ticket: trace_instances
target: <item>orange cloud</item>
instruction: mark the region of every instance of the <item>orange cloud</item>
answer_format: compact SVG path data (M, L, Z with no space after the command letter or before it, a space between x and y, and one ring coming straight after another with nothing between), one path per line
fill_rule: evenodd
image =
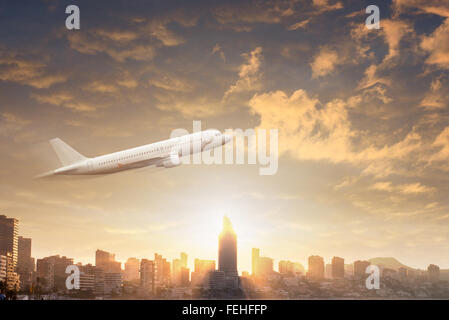
M20 84L28 85L39 89L51 87L54 84L67 81L67 77L60 74L50 74L46 69L46 65L42 62L29 60L19 57L17 54L13 53L4 54L0 53L0 80L19 83Z
M349 119L347 102L336 99L324 105L316 98L310 97L304 90L298 89L290 97L284 92L279 90L262 94L256 94L249 102L250 111L261 117L259 128L269 129L274 128L279 129L279 153L286 153L300 160L323 160L335 163L345 162L365 166L367 174L384 174L391 161L404 159L413 152L422 149L421 136L412 131L401 140L393 144L376 147L374 141L370 141L368 137L352 127ZM353 142L353 137L364 137L368 140L363 142L364 148L357 148ZM384 165L379 166L380 162Z
M97 107L93 105L88 103L75 100L74 96L66 93L54 93L46 95L42 94L32 94L32 98L41 103L45 103L50 104L56 106L60 106L79 112L91 112L96 111Z
M312 69L312 78L322 77L327 75L334 71L336 66L342 63L343 59L340 57L336 51L325 46L320 48L319 52L316 54L313 60L310 65Z
M428 36L424 36L422 40L420 45L421 49L428 53L428 56L425 62L428 64L435 65L441 68L445 69L449 69L449 18L448 18L431 34Z
M240 66L239 77L235 84L230 86L230 87L225 93L223 99L225 99L231 94L240 92L249 91L253 90L259 87L260 74L260 70L262 55L262 47L258 47L249 53L243 54L243 56L246 60L246 62Z
M449 3L445 0L393 0L393 7L400 12L405 10L409 8L419 8L422 12L434 14L446 17L449 17Z

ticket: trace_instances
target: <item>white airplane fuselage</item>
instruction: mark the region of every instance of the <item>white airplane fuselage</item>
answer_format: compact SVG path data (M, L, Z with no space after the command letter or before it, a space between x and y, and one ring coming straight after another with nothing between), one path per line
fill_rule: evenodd
M181 164L180 158L185 156L219 147L230 141L231 137L216 130L208 130L199 132L125 150L92 158L88 158L81 155L61 140L57 138L50 141L63 166L53 171L41 175L41 177L55 175L87 175L108 174L126 170L144 167L154 165L160 167L171 168Z

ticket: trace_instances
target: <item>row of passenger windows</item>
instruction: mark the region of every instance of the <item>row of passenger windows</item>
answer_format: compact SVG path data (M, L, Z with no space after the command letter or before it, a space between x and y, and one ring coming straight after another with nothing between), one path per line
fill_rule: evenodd
M175 145L167 145L169 146L159 147L153 148L152 150L135 154L130 155L125 157L122 157L106 161L100 163L100 166L106 165L112 163L119 161L121 161L133 158L140 156L148 155L154 152L166 151L167 150L173 147Z
M117 159L114 159L102 162L98 165L102 166L119 161L121 161L133 158L139 156L149 155L150 154L156 151L156 152L165 151L176 145L174 144L163 147L156 147L149 151L131 155L126 157L122 157ZM215 136L218 136L219 134L220 133L216 133ZM189 141L185 142L183 143L188 143Z

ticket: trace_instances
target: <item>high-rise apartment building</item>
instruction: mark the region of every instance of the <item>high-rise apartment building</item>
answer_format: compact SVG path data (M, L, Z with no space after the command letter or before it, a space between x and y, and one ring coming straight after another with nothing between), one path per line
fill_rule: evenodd
M155 252L154 259L154 276L155 284L156 288L161 287L163 287L169 285L171 280L171 272L170 263L164 258L160 255L156 253Z
M140 263L139 259L133 258L128 258L125 264L124 276L124 280L127 281L131 281L138 280L139 278L139 271Z
M183 287L188 287L190 283L190 270L187 268L183 267L181 268L180 277L180 286Z
M180 259L174 259L172 263L172 283L178 286L180 286L182 281L181 278L181 270L187 268L187 254L185 253L181 253L180 255Z
M34 268L34 260L31 256L31 246L32 240L29 238L25 238L19 235L18 240L18 257L17 272L20 277L21 289L28 290L31 288L32 284Z
M155 269L154 262L150 260L146 259L142 259L140 263L140 284L146 293L154 293L155 291Z
M117 261L115 261L115 254L110 253L102 250L97 249L96 252L96 256L95 263L96 267L100 268L106 273L121 273L121 263Z
M18 259L18 220L14 218L8 218L4 215L0 215L0 255L8 256L8 253L10 253L11 263L11 267L13 270L13 272L16 272Z
M65 282L67 277L66 270L67 266L73 265L73 259L62 256L56 255L37 260L37 268L36 272L38 280L38 284L43 291L47 291L64 290L66 287Z
M333 257L332 260L332 278L335 279L343 279L344 277L345 272L344 267L344 259L339 257Z
M0 282L2 282L6 281L7 269L7 257L4 255L0 255Z
M325 269L324 260L322 257L315 255L317 256L310 256L308 259L308 269L307 276L312 279L319 280L324 278Z
M272 274L274 272L273 267L273 259L266 257L261 257L260 254L260 250L257 248L253 248L252 251L252 275L260 279L265 278Z

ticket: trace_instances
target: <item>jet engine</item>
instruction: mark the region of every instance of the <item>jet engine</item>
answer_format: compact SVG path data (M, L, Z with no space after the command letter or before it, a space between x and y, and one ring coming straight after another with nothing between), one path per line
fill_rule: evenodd
M172 152L168 158L162 161L158 164L157 163L157 167L161 167L170 168L175 167L180 165L181 163L178 152Z

